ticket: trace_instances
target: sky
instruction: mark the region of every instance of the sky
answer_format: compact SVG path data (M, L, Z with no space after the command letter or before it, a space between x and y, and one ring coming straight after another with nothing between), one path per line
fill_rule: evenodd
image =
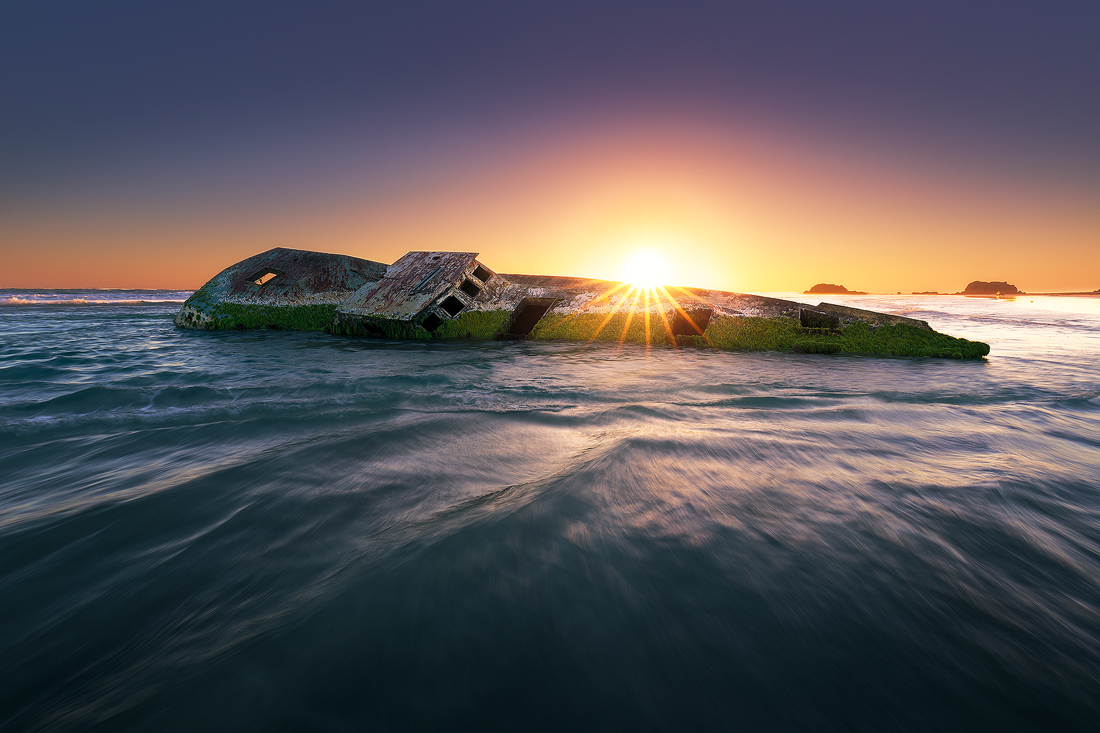
M0 4L0 288L196 288L226 266L274 246L336 252L389 263L411 249L475 251L495 271L621 278L632 253L648 249L664 259L669 284L755 292L803 290L822 281L871 292L960 291L971 280L1006 280L1029 292L1096 290L1100 285L1100 6L1094 2L715 2L629 0L532 2L219 2L42 0Z

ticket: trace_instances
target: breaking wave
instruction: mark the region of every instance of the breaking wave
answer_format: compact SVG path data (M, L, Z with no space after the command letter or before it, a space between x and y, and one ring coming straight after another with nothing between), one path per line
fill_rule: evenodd
M131 290L0 290L0 307L41 306L145 305L161 303L183 303L190 295L191 291Z

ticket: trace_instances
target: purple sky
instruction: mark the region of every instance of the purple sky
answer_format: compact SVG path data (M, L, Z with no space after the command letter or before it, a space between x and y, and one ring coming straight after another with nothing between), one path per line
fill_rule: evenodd
M0 10L0 214L18 225L0 229L0 245L7 253L55 235L45 231L67 216L77 231L82 217L110 209L115 221L130 208L150 226L208 215L213 202L261 217L263 208L292 200L329 200L350 184L363 197L392 195L392 187L437 185L439 179L422 172L434 166L478 172L476 161L515 157L591 128L605 131L632 120L700 120L754 136L770 130L797 140L804 149L861 150L864 160L886 151L900 161L955 161L982 177L1040 181L1086 202L1100 190L1100 5L1094 2L662 2L312 2L101 2L61 1L5 3ZM111 236L104 230L81 245L92 250Z

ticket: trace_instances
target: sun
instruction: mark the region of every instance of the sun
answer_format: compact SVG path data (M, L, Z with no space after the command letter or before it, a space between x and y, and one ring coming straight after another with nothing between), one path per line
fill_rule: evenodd
M639 249L630 254L623 263L623 281L642 288L653 288L666 282L669 272L669 263L661 252L651 249Z

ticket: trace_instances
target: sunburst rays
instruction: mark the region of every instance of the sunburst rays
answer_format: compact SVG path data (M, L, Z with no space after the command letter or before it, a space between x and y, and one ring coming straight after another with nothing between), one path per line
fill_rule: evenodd
M704 329L699 326L692 317L682 306L678 300L663 286L658 286L659 291L664 294L675 310L698 336L703 338L710 345L712 345L709 339L704 333ZM684 293L683 289L675 287L671 289Z
M680 288L669 288L659 285L649 286L622 282L594 299L584 308L571 315L570 320L605 302L611 304L616 293L620 296L587 341L585 347L596 341L616 316L625 309L626 319L617 341L620 349L627 339L634 318L640 312L644 320L644 342L648 353L655 342L654 331L663 328L663 341L678 349L674 321L679 317L697 335L709 341L701 328L669 289L691 296ZM654 324L654 313L661 323Z

